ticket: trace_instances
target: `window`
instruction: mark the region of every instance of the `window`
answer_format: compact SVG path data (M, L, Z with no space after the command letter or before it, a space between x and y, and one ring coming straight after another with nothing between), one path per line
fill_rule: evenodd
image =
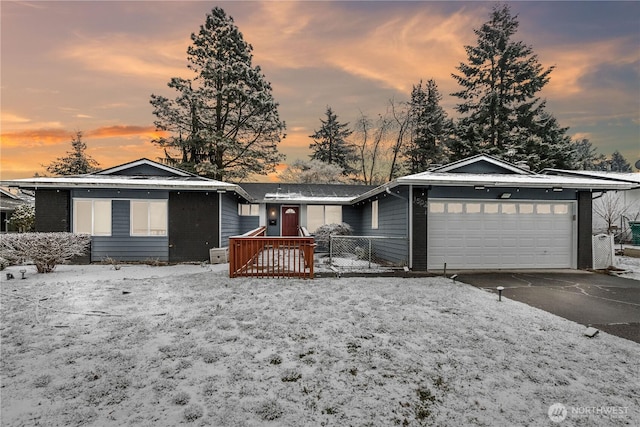
M536 206L536 210L538 214L550 214L551 212L551 206L548 204L537 204Z
M487 214L497 214L499 209L499 204L497 203L486 203L484 206L484 212Z
M374 229L378 229L378 200L374 200L371 204L372 211L371 224L371 228Z
M462 213L463 211L463 204L461 203L448 203L448 208L447 206L448 213Z
M167 236L167 216L168 206L166 200L151 201L149 200L132 200L130 205L131 209L131 236Z
M503 203L502 206L502 213L505 214L515 214L517 213L517 209L515 204L509 203Z
M238 215L241 216L259 216L259 205L257 204L238 204Z
M111 236L111 200L87 199L74 199L73 204L73 229L74 233L85 234L89 234L93 236Z
M568 205L564 204L555 204L553 207L553 213L557 215L564 215L568 213Z
M466 206L466 212L469 213L481 213L482 205L483 204L477 203L467 203Z
M316 231L318 227L327 224L338 224L342 223L342 206L338 205L307 205L307 230L312 233Z
M534 210L533 208L533 204L521 204L519 207L521 215L522 214L532 214Z
M444 213L444 209L445 203L433 202L429 204L429 211L432 213Z

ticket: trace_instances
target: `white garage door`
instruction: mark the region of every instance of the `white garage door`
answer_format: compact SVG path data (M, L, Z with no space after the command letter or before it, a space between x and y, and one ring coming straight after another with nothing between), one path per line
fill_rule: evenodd
M448 269L512 269L535 268L575 268L573 252L574 202L530 202L453 200L433 200L429 202L428 223L428 270L442 270L445 262Z

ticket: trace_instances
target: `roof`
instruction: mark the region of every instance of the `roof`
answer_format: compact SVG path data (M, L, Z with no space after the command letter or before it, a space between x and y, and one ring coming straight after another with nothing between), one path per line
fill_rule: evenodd
M510 174L516 174L529 175L534 174L530 170L486 154L481 154L474 156L428 170L431 172L435 172L464 173L468 173L466 169L468 166L485 164L491 166L494 171L499 171L499 173Z
M19 196L0 188L0 211L7 212L13 211L18 207L22 205L34 205L34 200L33 196L26 194L22 193L21 192Z
M543 170L542 173L554 175L576 176L618 181L631 183L640 186L640 172L621 172L599 171L571 170L566 170L549 168Z
M75 188L130 189L186 190L203 191L234 191L246 199L250 197L242 188L237 185L203 177L146 159L142 159L100 171L81 175L50 177L38 177L3 181L0 185L5 186L32 189L52 188L50 189ZM138 174L143 170L145 174Z
M350 204L352 200L361 194L377 187L366 185L328 184L300 184L278 183L243 183L242 187L255 201L264 202L322 204Z
M603 179L599 177L555 175L533 173L510 164L484 155L480 155L460 162L419 173L398 178L391 182L378 187L357 197L353 202L361 201L400 185L440 186L459 187L485 187L518 188L569 189L591 191L624 190L634 188L633 183L612 179ZM486 162L488 158L493 166L501 166L514 167L518 169L510 173L471 173L456 171L456 169L468 166L475 162Z

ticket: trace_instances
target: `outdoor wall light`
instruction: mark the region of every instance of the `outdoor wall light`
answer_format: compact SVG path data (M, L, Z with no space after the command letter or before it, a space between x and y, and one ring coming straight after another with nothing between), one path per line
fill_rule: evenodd
M502 199L509 199L511 197L511 193L509 192L503 192L505 193L501 193L499 197Z
M474 186L474 189L477 190L484 190L485 188L486 187L482 185L481 185Z
M561 187L553 187L553 191L556 192L562 192L563 190L563 188Z
M272 208L270 211L270 216L271 218L275 218L276 216L276 210Z
M497 288L499 295L499 301L501 301L502 292L504 289L504 287L502 286L498 286Z

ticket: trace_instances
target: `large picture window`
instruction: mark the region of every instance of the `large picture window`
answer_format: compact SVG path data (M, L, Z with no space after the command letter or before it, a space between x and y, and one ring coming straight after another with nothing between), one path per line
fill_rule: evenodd
M342 223L342 205L307 205L307 230L313 234L320 226L327 224L338 224Z
M131 200L131 236L167 236L168 213L168 205L166 200Z
M89 234L93 236L111 236L111 219L112 215L111 204L111 200L87 199L74 199L73 204L73 229L74 233L83 234Z

